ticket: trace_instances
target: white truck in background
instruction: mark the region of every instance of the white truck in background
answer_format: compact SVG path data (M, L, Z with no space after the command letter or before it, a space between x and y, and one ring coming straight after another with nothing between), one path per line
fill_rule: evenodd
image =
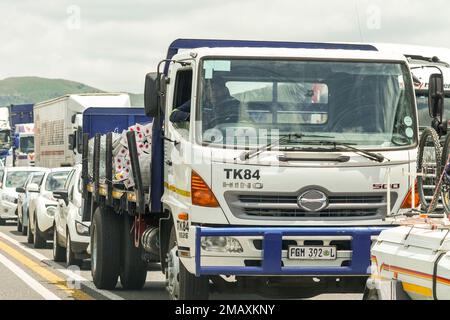
M90 107L130 107L130 98L128 94L124 93L96 93L94 94L76 94L68 95L51 100L39 103L34 106L35 122L35 144L36 158L35 162L37 166L52 168L64 166L72 166L76 163L82 162L79 147L81 143L82 129L82 115L83 111Z
M35 166L34 136L35 128L34 123L29 123L27 124L20 124L16 125L15 130L14 138L16 147L14 151L15 153L15 167L30 167Z
M399 44L374 44L379 48L394 51L404 55L407 59L412 73L417 103L419 126L421 130L432 125L428 110L428 82L431 74L443 72L444 80L445 104L450 104L450 49L446 48L423 46ZM444 119L450 120L450 109L446 109L444 115Z
M1 107L0 110L0 162L4 165L6 165L7 159L10 154L11 150L11 130L9 122L9 111L7 107Z

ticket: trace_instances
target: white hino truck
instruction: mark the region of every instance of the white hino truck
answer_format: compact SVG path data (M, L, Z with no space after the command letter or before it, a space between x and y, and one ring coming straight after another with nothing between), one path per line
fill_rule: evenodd
M95 285L100 288L114 288L119 276L123 286L129 288L143 287L148 262L160 262L167 279L167 288L172 298L187 299L207 299L211 285L220 290L231 288L267 293L279 292L278 288L303 288L301 294L316 294L317 290L339 292L362 292L370 270L370 249L380 232L397 224L395 216L412 205L412 178L406 173L415 172L418 141L418 121L411 73L405 56L362 44L316 43L178 39L170 45L167 57L158 66L158 73L146 75L145 110L153 121L151 183L143 186L136 150L132 149L134 134L128 133L135 188L122 190L108 179L100 180L98 173L102 157L99 145L101 137L97 135L94 149L93 176L89 176L88 161L83 162L83 175L86 188L83 220L91 220L92 273ZM111 134L106 139L106 173L111 167Z
M41 102L34 105L35 141L35 160L36 166L51 168L66 166L72 166L76 163L81 163L81 159L82 115L83 111L90 107L130 107L130 98L128 94L122 93L91 93L89 94L71 94L47 101Z

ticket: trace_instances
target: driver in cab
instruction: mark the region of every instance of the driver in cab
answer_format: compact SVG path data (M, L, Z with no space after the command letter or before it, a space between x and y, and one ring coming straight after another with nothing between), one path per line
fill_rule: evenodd
M239 118L240 102L231 96L229 91L223 78L216 77L216 78L210 80L205 86L205 91L204 96L205 106L201 109L203 110L202 115L204 128L210 128L217 124L228 122L237 122ZM191 100L190 99L174 110L173 110L170 116L170 121L174 123L180 123L189 121L190 119Z

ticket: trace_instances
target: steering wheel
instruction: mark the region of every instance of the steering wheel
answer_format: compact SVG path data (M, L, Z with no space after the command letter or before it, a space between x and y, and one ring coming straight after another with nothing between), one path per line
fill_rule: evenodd
M240 102L233 98L228 98L217 102L213 109L214 110L221 110L221 112L213 112L208 118L209 121L214 124L215 123L219 125L222 123L231 122L238 122L236 121L231 121L233 117L238 119L240 123L245 122L250 123L244 119L240 119L239 114L240 116L240 106L232 105Z
M344 132L344 129L358 128L358 124L363 127L370 129L366 132L375 133L383 133L382 129L378 125L375 129L374 126L373 120L369 115L373 114L373 110L380 106L372 104L367 105L359 106L355 109L348 109L343 112L339 113L336 119L335 118L331 126L330 131L335 132Z

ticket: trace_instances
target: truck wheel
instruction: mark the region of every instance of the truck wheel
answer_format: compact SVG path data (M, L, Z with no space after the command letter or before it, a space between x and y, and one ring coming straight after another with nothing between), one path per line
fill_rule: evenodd
M56 262L63 262L65 259L65 251L66 249L61 246L60 245L58 242L58 238L59 236L56 227L56 225L54 225L53 245L53 260Z
M28 219L27 237L27 243L32 244L33 244L33 241L34 237L32 233L31 225L31 221L32 220Z
M72 265L75 265L81 267L83 262L81 259L77 259L75 254L72 250L72 245L69 230L67 230L66 244L66 248L65 252L66 256L65 259L68 267Z
M136 248L134 244L134 232L132 232L134 219L126 215L125 214L124 219L122 235L122 252L120 281L124 289L137 290L142 289L145 284L147 275L147 266L142 257L141 247Z
M0 226L4 226L6 223L6 221L5 220L0 218Z
M380 300L378 293L376 289L370 289L366 288L363 295L363 300Z
M209 296L209 278L204 276L197 277L188 271L181 262L177 255L177 251L176 232L173 226L170 236L169 252L168 253L166 275L167 289L172 299L177 300L207 300Z
M115 289L120 271L120 221L118 216L109 210L98 207L95 211L91 228L91 244L92 248L91 265L91 272L95 286L99 289Z
M39 229L37 219L37 217L35 217L34 222L35 232L34 230L33 236L34 248L38 249L45 248L46 246L46 240Z
M438 203L438 200L431 204L436 185L440 178L441 168L441 147L438 134L436 132L433 128L426 128L421 135L417 160L417 174L418 172L417 183L422 209L429 211L435 210ZM422 176L421 174L425 174L427 176Z

